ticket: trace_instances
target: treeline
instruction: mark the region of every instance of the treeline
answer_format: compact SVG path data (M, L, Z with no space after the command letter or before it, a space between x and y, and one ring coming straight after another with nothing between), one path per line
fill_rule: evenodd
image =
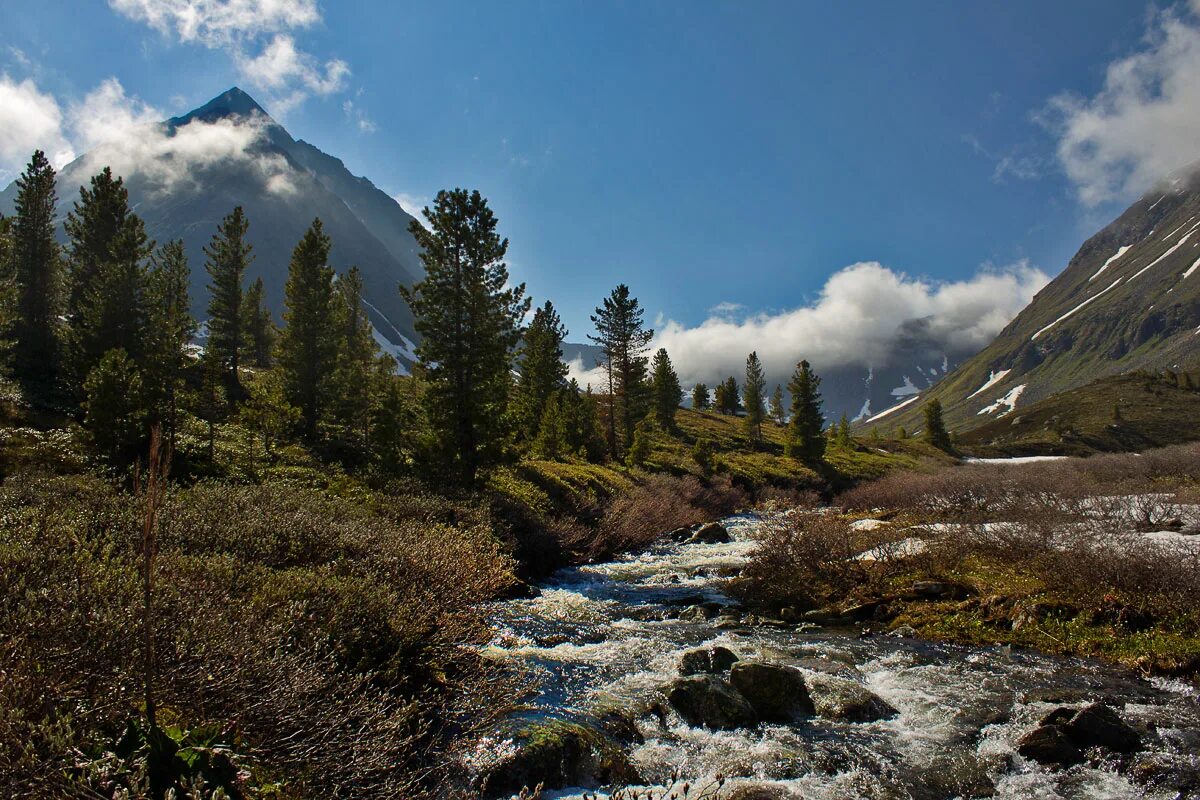
M245 285L255 255L246 238L251 224L239 206L221 221L204 251L208 290L205 346L193 345L200 328L190 312L191 267L181 241L151 242L120 178L105 168L82 189L65 221L65 247L55 237L56 173L39 150L17 181L16 214L0 221L0 342L6 366L32 399L64 408L78 418L102 457L121 467L144 453L153 427L173 444L187 414L207 425L207 458L213 460L218 426L234 419L259 433L267 457L278 443L295 439L344 462L390 474L417 472L472 487L491 466L521 457L643 463L649 455L652 430L674 433L683 390L666 349L649 354L653 331L644 324L644 311L626 284L617 286L591 316L605 381L595 391L569 379L561 348L568 332L550 301L533 310L523 284L511 286L505 262L508 242L497 234L497 219L478 191L442 191L424 214L426 225L411 224L426 269L423 281L398 289L413 311L420 342L412 378L397 375L393 358L380 352L362 301L362 280L357 267L338 274L329 263L331 243L317 218L296 245L290 260L282 325L277 327L264 303L263 280ZM822 459L825 446L818 375L802 360L788 385L791 401L786 410L780 385L768 396L759 357L751 352L741 390L732 376L715 389L716 411L745 414L750 443L760 445L764 421L787 426L788 455L807 461ZM692 391L693 406L703 411L712 405L706 385Z

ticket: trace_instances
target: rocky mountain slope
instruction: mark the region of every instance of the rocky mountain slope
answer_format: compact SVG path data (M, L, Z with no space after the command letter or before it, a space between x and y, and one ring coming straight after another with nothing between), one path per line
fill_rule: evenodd
M101 146L68 164L58 173L59 215L63 220L78 197L78 188L106 164L125 177L134 209L145 222L149 236L160 243L175 238L183 239L192 269L193 313L205 320L208 295L203 251L221 219L237 205L243 205L250 223L248 235L256 257L248 271L247 282L263 277L267 301L278 322L283 310L283 296L291 251L313 219L319 217L333 242L331 263L339 272L357 264L363 274L365 298L379 344L407 367L416 336L410 311L397 293L398 284L411 284L423 273L415 240L407 229L412 219L395 200L365 178L352 175L340 160L289 134L246 93L234 87L196 110L147 128L141 141L119 141ZM0 213L12 213L15 185L0 193Z
M964 430L1001 419L1019 420L1021 409L1048 397L1103 377L1138 370L1186 369L1200 360L1200 171L1193 168L1144 195L1113 222L1086 241L1061 274L1036 295L1032 302L985 348L935 386L869 419L866 424L917 430L922 423L921 408L926 400L940 399L950 428Z

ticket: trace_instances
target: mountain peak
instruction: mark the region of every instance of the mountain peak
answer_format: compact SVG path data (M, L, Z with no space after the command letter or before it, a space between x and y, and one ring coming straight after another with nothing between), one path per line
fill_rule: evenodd
M234 86L201 106L186 114L172 119L170 123L177 127L197 119L208 122L231 117L247 117L259 114L268 119L269 115L250 95L238 87Z

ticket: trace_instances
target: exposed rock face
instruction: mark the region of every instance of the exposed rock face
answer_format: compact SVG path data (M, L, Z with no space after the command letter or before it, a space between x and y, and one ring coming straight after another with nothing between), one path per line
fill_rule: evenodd
M697 674L710 673L714 674L726 671L738 661L737 655L727 648L719 646L708 648L699 648L685 652L681 658L679 672L684 676Z
M477 780L477 786L484 797L510 796L526 787L532 788L541 783L547 788L637 783L642 780L620 746L604 732L582 724L565 720L548 720L528 726L518 733L516 751L490 767Z
M865 722L891 718L899 713L895 708L864 687L853 681L820 673L807 676L807 686L817 715L829 719Z
M757 716L751 704L723 679L711 675L681 677L670 685L666 691L668 701L671 705L689 725L720 729L728 729L754 726L757 722Z
M730 680L733 687L750 703L761 720L791 722L814 714L814 706L809 694L803 673L794 667L780 664L740 661L732 665Z

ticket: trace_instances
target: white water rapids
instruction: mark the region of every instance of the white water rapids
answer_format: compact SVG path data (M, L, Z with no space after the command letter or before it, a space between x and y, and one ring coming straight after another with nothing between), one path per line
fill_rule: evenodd
M1014 741L1056 706L1105 700L1146 731L1144 752L1133 758L1157 757L1200 770L1200 700L1194 687L1179 682L1143 680L1115 666L1001 648L953 646L880 635L860 638L858 630L820 630L744 625L717 630L712 621L680 621L678 611L700 601L733 604L721 591L722 580L745 563L757 518L741 515L724 521L735 539L729 544L660 544L649 551L604 563L561 570L543 585L540 597L495 604L496 633L488 651L493 657L518 660L531 671L537 689L528 700L526 716L587 720L612 707L634 711L643 742L629 746L630 758L648 785L668 783L673 770L698 785L719 774L729 777L730 790L740 782L770 783L802 798L939 798L989 796L1004 798L1174 798L1177 791L1148 789L1128 778L1129 764L1101 763L1054 770L1023 759L1015 751ZM795 664L814 657L862 684L901 712L893 719L869 723L812 719L796 725L765 724L749 729L717 731L689 726L671 710L664 721L644 711L677 674L681 653L701 645L724 645L741 657ZM549 797L578 797L582 787L545 793Z

